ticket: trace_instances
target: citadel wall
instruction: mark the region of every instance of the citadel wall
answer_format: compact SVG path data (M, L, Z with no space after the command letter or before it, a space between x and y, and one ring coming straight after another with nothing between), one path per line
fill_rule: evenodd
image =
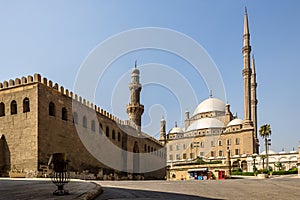
M135 167L133 163L134 158L128 156L126 151L132 152L147 153L151 154L155 159L165 160L165 150L159 142L145 133L138 133L135 126L129 121L123 121L79 96L51 81L41 77L38 73L33 76L12 81L0 83L0 101L4 102L6 113L10 112L9 106L13 98L17 101L18 111L22 110L22 100L27 97L30 102L30 111L26 113L19 112L15 115L8 115L0 118L0 133L4 133L10 152L10 170L13 166L20 170L35 172L48 163L49 158L52 153L62 152L66 152L68 157L71 170L78 171L96 169L103 169L111 172L113 170L101 163L90 154L83 144L77 132L82 132L88 136L100 136L99 145L103 144L104 139L106 144L109 142L118 147L127 150L121 154L111 158L121 164L124 170L129 170ZM146 163L151 164L151 161L139 160L139 164L144 165ZM164 176L164 170L158 170L157 175ZM111 149L103 149L103 153L109 153Z

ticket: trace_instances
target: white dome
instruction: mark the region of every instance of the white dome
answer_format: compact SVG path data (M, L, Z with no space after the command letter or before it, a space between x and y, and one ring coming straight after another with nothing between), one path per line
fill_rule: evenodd
M213 118L201 118L203 119L199 119L191 124L186 130L187 131L197 130L199 129L216 128L224 128L224 123L221 121L217 119Z
M268 150L268 154L278 154L276 152L272 150ZM261 155L266 155L266 151L264 151L259 154Z
M172 128L169 132L170 134L174 133L172 134L177 133L184 133L184 132L181 128L177 127Z
M200 103L195 110L193 114L193 116L198 115L196 114L202 113L214 111L220 111L225 112L225 103L220 100L221 99L213 98L209 98Z
M235 119L229 122L227 126L229 127L230 126L239 125L243 124L243 120L241 119L237 119L239 118Z

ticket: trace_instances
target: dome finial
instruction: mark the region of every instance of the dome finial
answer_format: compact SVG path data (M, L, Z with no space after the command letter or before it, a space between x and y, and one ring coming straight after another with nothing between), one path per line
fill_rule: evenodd
M137 68L137 60L135 60L135 66L133 67Z
M211 89L210 92L209 97L212 98L213 96L213 91Z
M175 121L175 127L177 127L177 121Z

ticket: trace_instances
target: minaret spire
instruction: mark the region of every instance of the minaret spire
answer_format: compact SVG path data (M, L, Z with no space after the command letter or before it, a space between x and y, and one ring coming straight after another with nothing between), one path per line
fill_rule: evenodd
M133 70L132 69L131 82L129 85L130 93L130 102L127 106L127 111L129 119L129 120L133 122L138 130L139 131L141 131L141 117L144 111L144 107L141 103L140 105L140 94L142 87L139 80L140 76L140 72L137 68L137 61L135 61L135 66Z
M166 145L167 140L166 129L166 122L164 118L163 116L160 122L160 138L159 142L160 141L162 145Z
M243 55L244 63L243 71L242 72L244 80L244 122L246 126L251 125L252 125L251 112L251 77L250 58L251 49L250 42L250 37L248 21L248 16L247 9L245 9L244 20L244 26L243 45L242 51Z
M258 153L258 141L259 143L257 136L257 102L258 104L257 97L257 86L256 77L255 62L254 55L252 55L252 65L251 70L252 68L251 81L251 110L252 118L254 129L254 141L256 144L256 152L254 153Z

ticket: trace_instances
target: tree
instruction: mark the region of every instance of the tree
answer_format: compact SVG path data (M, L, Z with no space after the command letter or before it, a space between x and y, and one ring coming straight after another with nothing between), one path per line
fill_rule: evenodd
M275 167L276 167L280 170L278 171L282 170L282 163L278 161L278 162L275 163Z
M264 160L265 162L266 155L261 155L260 157L262 160L262 168L265 169L265 167L263 166L265 166L264 162L265 164Z
M271 134L271 128L269 124L264 124L266 125L261 126L259 130L259 134L264 140L265 147L266 157L266 164L268 168L268 162L269 164L268 159L268 139L267 139Z

